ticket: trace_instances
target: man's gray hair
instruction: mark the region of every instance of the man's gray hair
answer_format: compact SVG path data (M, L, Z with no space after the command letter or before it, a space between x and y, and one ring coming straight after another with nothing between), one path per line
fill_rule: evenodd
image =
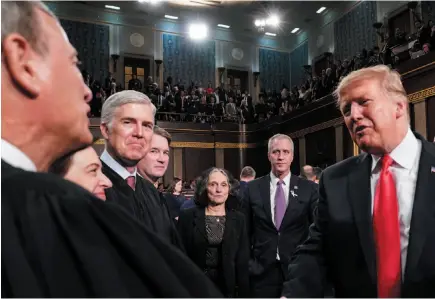
M152 103L148 96L140 92L132 90L123 90L125 91L118 92L110 96L104 103L102 107L101 116L101 124L107 124L110 128L110 125L114 116L115 112L117 108L126 104L134 103L139 104L151 105L153 114L154 117L156 113L156 107Z
M291 151L293 154L294 150L294 144L290 136L283 134L276 134L270 138L268 142L268 153L270 152L273 141L277 139L286 139L290 142L291 146Z
M39 1L1 1L1 35L2 43L7 36L13 33L17 33L23 36L38 53L43 54L49 50L41 33L41 20L38 20L38 17L36 13L37 9L41 10L57 20L56 16L54 15L46 5Z

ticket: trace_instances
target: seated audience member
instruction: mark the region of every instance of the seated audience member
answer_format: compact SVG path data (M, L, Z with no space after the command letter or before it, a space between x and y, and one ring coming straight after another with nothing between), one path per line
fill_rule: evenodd
M78 68L77 52L70 43L58 20L41 1L2 1L1 6L2 41L1 94L2 117L1 206L2 241L1 250L1 295L6 298L63 297L85 298L90 297L223 297L211 281L182 253L136 221L120 208L98 199L82 188L47 171L56 160L69 153L90 145L92 140L87 113L90 109L91 91L85 84Z
M172 216L177 219L179 215L181 206L186 200L186 198L181 194L182 188L182 180L178 178L174 178L174 179L170 184L164 195L165 199L166 199L169 210Z
M59 159L50 167L49 171L61 176L66 179L77 184L90 192L102 200L106 200L105 189L112 187L111 181L102 173L101 168L102 167L100 159L94 149L90 145L84 149L78 151L72 154L69 154Z
M195 196L199 206L181 212L178 222L178 230L184 245L187 254L204 273L210 278L226 297L249 297L249 275L248 271L249 253L249 244L245 226L244 214L226 207L226 202L229 197L234 196L237 189L237 184L226 170L215 168L211 168L204 172L198 181Z

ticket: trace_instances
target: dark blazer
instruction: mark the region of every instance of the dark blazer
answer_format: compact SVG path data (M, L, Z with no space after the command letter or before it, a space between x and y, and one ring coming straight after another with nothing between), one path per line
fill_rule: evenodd
M289 202L279 231L278 232L272 220L270 194L270 175L267 175L249 182L244 194L243 201L243 206L246 218L248 234L251 241L251 254L250 269L251 275L261 275L265 269L276 262L277 248L279 248L280 260L285 269L295 248L303 242L308 237L308 229L313 220L313 213L318 197L318 189L316 184L310 181L291 175L290 182L290 189L298 196L293 196L289 191Z
M144 179L138 175L136 177L136 188L134 190L114 171L102 161L102 172L113 182L113 187L105 190L106 197L108 202L112 202L117 204L126 210L129 214L156 233L161 237L179 248L183 250L182 244L171 216L165 199L161 197L158 191L152 183Z
M231 210L227 210L226 217L226 222L222 246L222 269L225 280L226 290L222 290L224 296L231 297L237 296L242 298L249 297L249 276L248 272L249 250L249 245L245 225L244 215L237 211ZM187 254L192 260L197 265L202 269L205 269L206 257L206 252L208 245L207 236L205 226L205 207L194 207L189 209L181 211L178 222L178 230L184 245Z
M371 155L365 153L355 157L350 158L328 168L323 172L320 182L320 197L314 223L310 228L310 237L296 252L289 267L289 280L284 284L283 295L289 297L318 297L323 295L323 288L326 279L332 283L337 297L377 297L377 283L376 256L372 224L370 174L372 162ZM401 289L403 297L435 297L435 170L435 145L424 140L416 134L422 143L422 149L415 192L405 273Z

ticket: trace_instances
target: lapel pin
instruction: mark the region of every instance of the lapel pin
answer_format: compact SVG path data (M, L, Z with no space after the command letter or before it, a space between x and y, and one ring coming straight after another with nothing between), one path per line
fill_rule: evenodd
M290 192L293 197L297 197L298 195L293 191L295 190L291 190Z
M294 189L297 190L298 188L298 186L294 186Z

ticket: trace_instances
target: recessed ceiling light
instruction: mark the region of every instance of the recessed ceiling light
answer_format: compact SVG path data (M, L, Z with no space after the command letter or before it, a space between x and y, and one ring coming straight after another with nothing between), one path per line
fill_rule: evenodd
M326 7L322 7L320 8L315 12L319 14L322 12L326 9Z
M176 16L169 15L165 15L165 18L176 20L179 18Z
M265 35L272 36L276 36L276 33L274 33L266 32Z
M299 31L300 28L295 28L290 32L293 33L297 33L295 32Z
M222 28L226 28L227 29L231 27L228 25L222 24L218 24L217 26Z
M270 16L266 21L266 24L269 25L274 26L278 26L280 21L279 22L279 18L275 15Z
M120 7L111 5L105 5L105 8L113 9L116 10L120 10Z

